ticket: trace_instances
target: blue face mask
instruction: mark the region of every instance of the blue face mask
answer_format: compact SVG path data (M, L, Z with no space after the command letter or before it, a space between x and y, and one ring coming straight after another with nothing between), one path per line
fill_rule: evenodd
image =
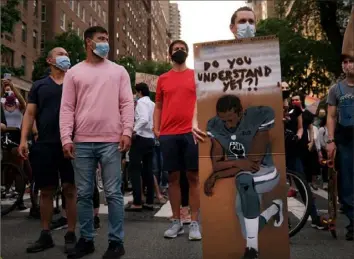
M58 56L57 58L56 56L56 61L55 66L59 69L63 71L67 71L70 68L71 64L69 57L65 56Z
M98 56L102 58L106 58L108 54L110 49L109 47L109 43L107 42L99 42L97 43L95 42L96 47L95 48L93 51L93 53L94 53Z
M235 35L237 39L248 38L254 37L255 35L255 25L251 24L250 24L247 22L243 24L237 24L237 31L236 35Z

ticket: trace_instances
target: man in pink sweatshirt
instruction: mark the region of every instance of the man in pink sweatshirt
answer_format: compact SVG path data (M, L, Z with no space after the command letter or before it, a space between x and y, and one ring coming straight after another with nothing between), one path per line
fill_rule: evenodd
M109 51L108 32L103 27L95 26L87 29L84 34L85 45L87 53L87 59L69 70L64 78L63 91L60 112L60 129L61 139L65 156L72 159L75 172L75 183L77 187L77 206L81 237L76 246L75 252L69 254L67 258L80 258L95 251L93 240L94 235L92 198L94 187L94 182L97 164L101 163L105 195L108 205L109 232L108 236L109 246L103 258L107 259L119 258L125 253L123 243L124 200L121 191L121 152L127 151L130 147L134 121L134 104L129 75L124 68L106 59Z

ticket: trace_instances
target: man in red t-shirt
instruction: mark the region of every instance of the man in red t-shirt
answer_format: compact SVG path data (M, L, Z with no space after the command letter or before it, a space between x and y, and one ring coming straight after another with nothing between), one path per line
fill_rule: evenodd
M181 193L180 190L180 173L184 168L187 172L187 176L189 185L189 203L191 211L191 220L189 235L189 240L201 240L201 236L198 221L198 213L200 205L199 196L198 155L198 145L193 136L192 131L192 122L196 104L196 86L194 78L194 71L187 68L185 62L188 55L188 46L184 41L180 40L173 41L169 48L169 53L174 67L168 72L160 76L158 80L156 94L154 116L154 133L159 140L163 157L163 164L164 170L169 172L169 196L172 208L173 218L171 227L164 233L164 237L169 238L174 238L178 235L184 233L183 226L180 219Z

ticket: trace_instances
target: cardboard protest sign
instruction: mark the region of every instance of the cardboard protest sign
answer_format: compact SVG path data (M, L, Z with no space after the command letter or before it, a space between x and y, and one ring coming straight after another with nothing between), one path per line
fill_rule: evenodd
M146 83L149 87L150 92L156 92L156 91L158 76L144 73L138 73L137 71L135 80L136 84L141 82Z
M285 259L290 257L288 233L286 169L285 164L283 123L283 107L280 84L281 78L279 43L275 36L194 44L195 68L195 76L198 98L198 123L200 128L208 134L208 139L199 145L199 169L201 188L201 212L203 231L203 259L221 258L226 259L243 258L244 254L252 255L257 254L262 259L280 258ZM244 258L257 258L252 256Z

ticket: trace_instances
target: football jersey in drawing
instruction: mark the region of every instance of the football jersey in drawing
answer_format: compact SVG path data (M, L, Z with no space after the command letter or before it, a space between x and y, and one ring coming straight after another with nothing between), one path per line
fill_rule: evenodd
M227 128L222 120L217 115L208 121L207 130L208 136L215 139L220 143L224 150L227 159L241 159L253 155L249 153L252 146L253 139L258 131L263 131L268 130L274 127L275 119L274 111L271 107L265 106L256 106L247 108L244 112L241 120L236 128ZM264 166L274 166L272 158L271 147L271 143L267 143L267 150L261 164Z

